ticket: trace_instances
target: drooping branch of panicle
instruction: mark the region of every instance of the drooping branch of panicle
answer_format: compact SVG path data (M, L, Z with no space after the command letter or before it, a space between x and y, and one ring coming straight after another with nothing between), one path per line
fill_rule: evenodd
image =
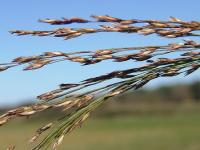
M55 25L64 25L74 23L84 23L84 24L93 22L94 23L111 23L113 24L109 25L100 24L98 28L68 28L70 27L60 28L56 29L47 31L41 31L21 30L17 30L9 31L13 34L22 35L45 36L63 37L65 40L77 37L82 35L87 34L102 32L109 32L130 33L136 33L145 35L156 34L163 37L172 38L190 36L200 36L198 32L200 29L200 22L194 21L186 22L181 20L174 17L173 18L172 16L170 21L151 20L140 20L134 19L126 20L109 16L97 16L93 15L92 18L96 19L95 21L91 21L80 18L75 17L75 18L68 19L64 18L60 20L58 19L43 19L38 21L42 22L47 23Z

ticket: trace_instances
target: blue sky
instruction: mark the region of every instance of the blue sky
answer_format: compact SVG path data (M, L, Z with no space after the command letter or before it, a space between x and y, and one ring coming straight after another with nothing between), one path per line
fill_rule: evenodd
M125 0L121 1L117 0L69 0L17 0L7 0L5 1L1 1L0 12L0 63L8 62L15 57L22 56L36 55L46 51L52 51L61 50L66 52L71 51L80 50L117 47L131 46L154 45L165 44L176 41L180 41L183 39L165 39L153 36L140 36L132 34L126 35L127 34L105 33L101 33L97 35L88 35L66 41L60 38L44 37L37 37L25 36L19 37L11 35L8 31L14 29L52 29L58 27L45 24L38 23L37 20L43 18L51 18L70 17L77 16L89 19L89 16L93 14L99 15L103 15L107 14L113 16L130 19L136 18L139 19L168 19L169 16L175 16L184 20L199 20L200 18L199 12L200 0L150 0ZM39 70L27 72L22 72L20 67L0 73L0 106L14 104L33 98L42 93L53 89L57 87L57 85L63 82L77 82L83 79L105 73L111 70L129 68L134 64L129 62L123 63L101 63L97 65L81 67L79 64L66 62L51 65ZM167 84L177 82L183 82L182 78L178 77L173 79L161 79L151 83L149 86L155 86L163 84ZM193 80L197 80L199 73L197 72L192 75L184 79L184 82L190 82Z

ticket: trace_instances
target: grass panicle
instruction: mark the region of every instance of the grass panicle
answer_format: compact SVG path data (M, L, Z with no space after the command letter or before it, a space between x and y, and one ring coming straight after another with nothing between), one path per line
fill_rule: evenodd
M51 122L39 128L36 132L34 136L30 139L30 143L34 143L45 132L49 132L44 138L40 140L39 144L34 145L33 150L37 150L51 146L56 150L63 140L64 136L72 131L76 128L81 126L83 122L87 119L96 108L112 97L113 97L131 90L136 90L142 87L154 79L165 77L174 77L182 74L189 75L200 68L200 44L192 40L183 40L183 42L170 44L161 46L157 45L153 46L129 47L94 50L87 50L75 52L64 52L60 51L50 52L46 52L42 54L34 56L22 56L14 59L8 63L0 64L0 72L15 67L25 65L23 70L25 71L38 69L50 64L65 61L70 61L79 63L83 65L93 65L105 61L113 61L116 63L127 61L138 62L142 62L143 65L122 70L117 70L98 76L86 79L77 83L66 83L60 84L58 88L52 91L42 94L37 97L40 101L34 105L24 106L11 110L0 116L0 126L8 122L8 121L17 117L30 116L34 114L45 110L58 108L69 113L66 113L66 116L58 118L55 122ZM98 24L98 28L60 28L48 31L35 31L15 30L10 32L19 35L50 36L59 37L66 39L74 38L85 34L103 32L136 33L145 35L154 34L164 37L169 38L185 37L200 36L198 33L200 29L200 22L194 21L186 22L171 16L169 21L151 20L144 20L132 19L128 20L112 17L107 15L103 16L94 16L90 16L95 20L89 20L76 17L69 19L65 18L59 19L41 19L39 22L47 23L53 25L66 25L74 23L79 23L83 25L89 23ZM118 79L117 81L107 83L107 81L113 81L114 77ZM177 58L170 58L173 54ZM9 150L15 148L10 146Z

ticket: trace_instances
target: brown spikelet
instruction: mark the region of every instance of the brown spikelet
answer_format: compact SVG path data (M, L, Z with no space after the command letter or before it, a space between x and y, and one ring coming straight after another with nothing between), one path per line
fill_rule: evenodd
M16 148L14 147L16 146L12 145L8 147L7 150L14 150Z

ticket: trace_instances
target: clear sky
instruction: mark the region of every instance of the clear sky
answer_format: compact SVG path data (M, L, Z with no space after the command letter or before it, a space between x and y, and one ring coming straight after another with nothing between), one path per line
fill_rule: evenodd
M19 37L11 35L8 31L14 29L52 29L58 26L51 26L46 24L38 23L37 20L43 18L54 18L78 16L88 19L91 14L102 15L108 14L112 16L130 19L168 19L169 16L175 16L184 20L200 20L200 14L199 12L200 0L118 0L15 0L6 0L1 2L0 9L0 63L8 62L12 59L19 56L27 56L40 54L46 51L51 51L62 50L66 52L71 51L80 50L117 47L131 46L154 45L165 44L176 41L180 41L183 39L166 39L153 36L140 36L132 34L101 33L97 35L87 35L66 41L60 38L23 36ZM95 65L82 67L79 64L66 62L64 63L59 63L47 66L42 69L28 72L22 72L20 67L3 72L0 73L0 106L18 103L37 96L42 93L56 88L59 83L66 82L77 82L83 79L105 73L111 70L129 68L134 64L129 62L123 63L112 63L108 62ZM179 78L163 80L163 79L153 82L148 86L157 86L157 85L184 81L185 82L198 79L199 72L197 72L185 79Z

